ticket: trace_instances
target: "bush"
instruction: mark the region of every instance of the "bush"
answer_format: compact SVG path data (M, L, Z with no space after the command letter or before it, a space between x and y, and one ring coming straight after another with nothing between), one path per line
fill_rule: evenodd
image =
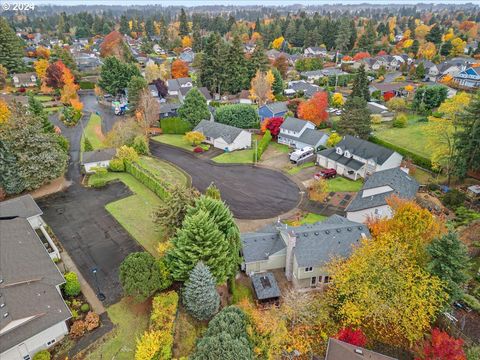
M87 81L80 81L79 83L80 89L89 90L91 90L95 88L95 83Z
M49 360L51 359L51 355L48 350L42 350L38 352L33 356L33 360Z
M91 331L96 328L100 325L100 319L99 315L91 311L86 315L84 325L85 323L86 329L87 331Z
M120 159L125 163L126 162L134 162L138 161L139 157L138 154L134 148L124 145L117 149L115 158Z
M64 285L64 291L67 296L77 296L81 291L81 287L76 273L72 272L69 272L64 275L66 282Z
M76 320L72 325L70 329L70 336L75 339L76 338L78 338L84 335L86 330L86 328L85 323L81 320Z
M386 105L389 110L393 112L396 111L403 111L407 109L407 104L405 100L405 99L398 97L394 97L388 101Z
M85 135L84 140L84 151L92 151L94 150L92 145L89 139Z
M371 115L371 120L373 124L380 124L382 121L382 116L379 114L373 114L375 115Z
M205 151L202 147L198 146L194 148L193 151L195 153L203 153Z
M73 126L77 124L80 119L83 113L79 110L75 110L73 107L69 106L65 106L63 110L62 115L60 118L65 124L69 126Z
M90 309L90 305L87 303L83 303L85 304L82 304L80 308L81 312L85 313L89 311Z
M462 298L465 303L476 312L480 312L480 301L476 298L473 296L468 294L464 294Z
M124 172L125 170L125 165L123 161L123 160L115 158L111 160L109 164L109 170L113 172Z
M142 165L137 163L125 163L125 171L130 174L147 187L163 200L167 198L169 195L168 187L169 189L170 184L164 182L158 178L148 170L142 167Z
M444 205L448 207L455 208L461 205L465 202L466 196L464 193L456 189L451 189L453 190L448 191L443 197L442 201Z
M69 149L70 145L69 140L65 137L61 135L57 135L56 140L57 138L57 142L62 149L67 153Z
M410 151L406 149L390 143L386 141L380 139L374 136L369 137L369 141L388 148L397 152L407 158L409 158L417 165L424 168L431 170L432 166L430 159L424 157Z
M233 105L228 105L222 106L218 108L215 114L215 120L221 123L245 129L250 128L259 128L259 118L257 113L254 107L247 104L235 104Z
M253 161L257 160L258 161L260 160L264 152L268 147L272 139L272 136L270 130L266 130L266 131L262 138L258 143L257 148L257 159L255 159L255 153L254 151L253 157Z
M398 128L403 128L407 127L408 123L408 119L407 115L403 113L400 113L395 116L395 117L392 124L394 128L395 127Z
M171 117L169 118L165 118L160 120L160 125L163 134L184 134L192 129L192 125L189 122L182 119L178 117Z
M142 155L146 155L150 154L148 141L146 137L142 135L137 135L134 139L132 146L135 151L138 152L136 153Z

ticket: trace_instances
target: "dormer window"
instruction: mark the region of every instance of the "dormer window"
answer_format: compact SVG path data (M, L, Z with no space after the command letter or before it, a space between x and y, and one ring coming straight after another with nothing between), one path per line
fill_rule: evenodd
M344 153L344 156L348 158L352 157L351 156L350 152L346 150Z
M339 147L336 148L336 153L340 155L344 154L343 153L342 149Z

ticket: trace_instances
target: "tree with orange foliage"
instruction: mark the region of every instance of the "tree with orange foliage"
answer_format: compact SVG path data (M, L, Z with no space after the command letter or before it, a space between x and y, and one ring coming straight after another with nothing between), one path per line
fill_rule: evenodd
M83 104L80 100L76 99L71 99L70 102L71 106L77 111L82 111L83 109Z
M177 59L172 62L171 70L172 78L175 78L173 79L188 77L188 73L189 69L187 63L179 59Z
M56 89L62 88L64 84L63 77L64 70L65 66L61 60L57 61L57 62L50 64L46 70L45 78L45 82L46 86Z
M365 58L369 58L372 56L368 53L370 52L359 52L353 56L353 60L356 61L358 61Z
M452 337L447 333L435 327L431 332L430 336L421 343L417 348L415 352L418 353L414 360L466 360L467 358L463 349L463 339L456 339Z
M187 35L182 38L182 47L185 48L190 47L191 49L192 45L192 39L191 37Z
M119 32L115 30L106 35L103 41L100 46L100 53L101 57L105 58L109 56L114 56L121 60L125 60L130 59L131 55L130 51L126 45L123 36Z
M36 54L37 58L42 59L46 59L47 61L50 57L50 53L51 53L49 49L48 49L43 46L38 46L36 49Z
M312 122L317 126L324 122L328 119L328 115L327 111L328 105L328 96L326 92L322 91L314 94L311 99L300 103L298 110L298 114L301 119L308 120Z
M430 60L436 55L437 50L435 44L431 42L427 42L423 44L422 44L419 49L418 54L419 57Z
M253 43L257 43L257 41L262 39L262 35L258 32L253 32L251 36L250 42L251 41Z
M78 98L77 89L78 91L79 87L76 83L75 85L75 80L73 75L70 70L66 67L64 67L63 70L63 74L62 78L64 85L61 92L61 101L65 104L67 104L71 102L71 100L77 100Z

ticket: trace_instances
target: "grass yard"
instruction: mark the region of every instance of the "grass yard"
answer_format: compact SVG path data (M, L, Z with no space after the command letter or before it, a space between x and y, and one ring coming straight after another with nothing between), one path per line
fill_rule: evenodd
M247 298L250 302L254 303L254 298L252 288L250 284L249 283L249 279L240 278L235 280L235 286L232 288L231 286L232 296L231 300L232 304L236 304L240 302L242 299Z
M323 215L312 213L307 213L300 221L300 225L312 224L325 220L327 217Z
M60 106L56 106L58 107L50 107L44 108L45 111L50 114L51 113L55 112L60 111L62 107Z
M447 176L443 174L437 175L417 167L414 174L412 176L420 183L418 184L425 185L431 183L436 183L440 184L446 182L447 180Z
M328 187L328 191L331 192L357 192L361 189L363 185L363 181L361 180L353 181L340 176L338 176L330 180L329 178L327 181Z
M194 350L197 339L200 338L207 327L206 323L198 321L189 315L181 305L179 309L175 324L175 328L173 352L173 357L177 359L182 358L187 358Z
M108 181L118 180L123 182L135 194L126 198L112 202L106 205L106 209L127 231L131 236L149 252L154 256L158 256L157 245L164 235L158 229L151 215L154 209L163 201L155 194L132 176L126 173L114 173L110 172L105 175L105 179ZM99 179L93 174L89 179L89 186Z
M174 166L169 163L161 161L157 159L151 157L145 156L141 156L139 160L140 164L147 169L157 177L171 184L184 185L190 184L190 179L188 175Z
M247 150L238 150L231 152L227 152L213 158L212 160L218 163L235 163L248 164L253 162L253 157L254 151L253 149L249 149Z
M56 100L54 98L54 97L47 95L35 95L34 98L39 101L43 103L44 102L48 102Z
M313 167L315 166L315 162L307 162L297 166L295 165L287 170L287 173L291 175L294 175L298 173L303 169Z
M193 148L190 143L189 143L184 139L184 135L170 134L164 134L153 137L152 139L159 142L178 147L191 151L193 150Z
M289 153L290 150L291 152L291 148L290 148L286 145L277 143L276 141L271 141L269 145L269 147L271 147L278 151L282 153Z
M90 142L94 150L104 148L104 136L102 132L101 125L102 121L101 117L95 114L92 114L86 126L84 131L84 135Z
M116 327L111 334L107 336L107 339L96 347L92 352L85 357L92 360L103 359L130 360L134 358L136 343L136 339L139 338L148 327L150 312L150 303L148 299L145 303L136 304L131 298L124 298L119 302L109 307L107 311L110 318Z

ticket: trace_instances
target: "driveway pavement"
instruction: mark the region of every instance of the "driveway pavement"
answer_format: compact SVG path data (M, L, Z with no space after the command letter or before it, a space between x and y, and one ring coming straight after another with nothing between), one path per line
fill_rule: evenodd
M203 192L213 181L220 190L222 198L229 206L235 217L241 219L261 219L272 218L287 212L298 205L300 198L299 189L295 183L282 173L273 170L247 165L217 164L210 160L198 157L194 154L175 147L157 142L151 140L150 147L152 155L170 162L178 166L191 175L193 186Z

